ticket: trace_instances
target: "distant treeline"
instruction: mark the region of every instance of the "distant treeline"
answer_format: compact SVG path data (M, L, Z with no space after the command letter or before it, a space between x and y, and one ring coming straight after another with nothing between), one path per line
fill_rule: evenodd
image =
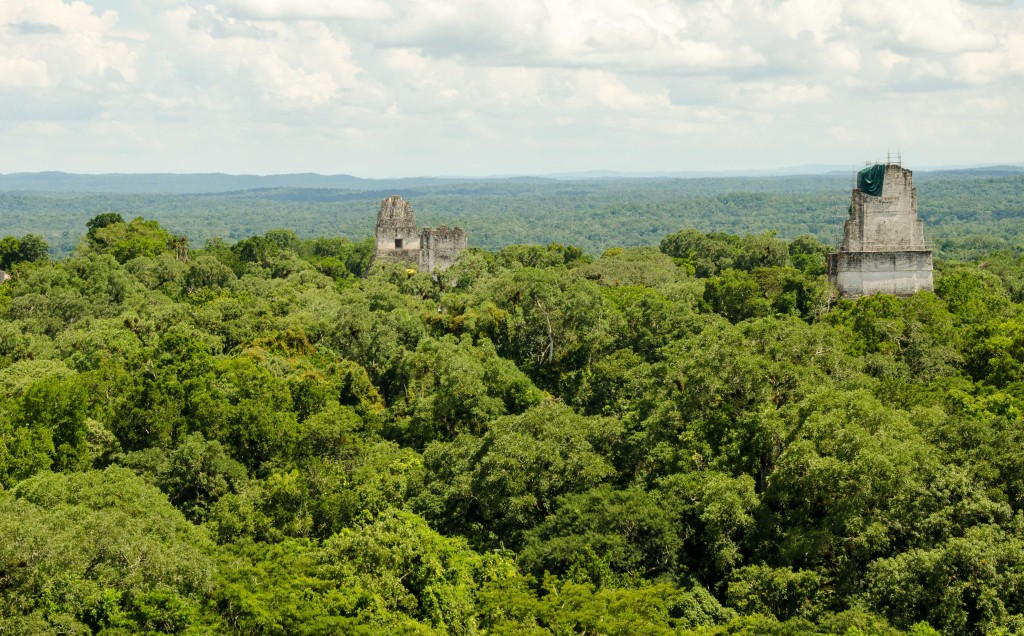
M213 236L233 241L281 227L292 228L302 237L343 236L357 240L372 234L379 199L395 193L411 199L422 224L457 224L467 228L471 245L494 250L511 244L556 242L575 245L596 256L609 247L651 245L679 227L743 234L773 230L785 239L809 233L829 245L838 239L849 201L850 176L833 174L820 176L566 181L527 179L453 181L433 180L362 181L347 189L316 187L265 188L207 194L80 193L12 191L0 192L0 210L5 235L42 234L58 257L69 252L81 237L85 221L105 211L156 219L171 231L187 236L197 247ZM1018 249L1024 241L1024 175L991 176L992 170L916 174L920 214L925 221L927 236L943 258L975 258L997 249Z

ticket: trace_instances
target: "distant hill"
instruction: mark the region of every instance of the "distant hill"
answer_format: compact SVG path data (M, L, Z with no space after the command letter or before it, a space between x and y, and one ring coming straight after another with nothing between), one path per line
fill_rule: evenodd
M853 166L810 164L806 165L772 169L750 170L674 171L640 171L636 172L616 171L586 171L546 174L541 176L561 180L598 180L664 178L688 179L705 178L762 177L772 177L822 175L831 173L842 174L848 174Z
M956 179L960 178L965 179L991 177L1000 177L1024 175L1024 166L1008 165L955 169L948 169L921 171L915 171L915 175L919 174L928 178Z
M413 178L378 180L360 178L348 175L324 175L308 173L277 175L234 175L219 173L175 174L137 174L119 173L90 175L59 172L19 173L0 175L0 191L49 192L71 193L200 194L221 193L262 189L295 188L325 188L363 191L399 187L419 187L443 184L457 180L445 178Z
M369 179L346 175L323 175L312 173L272 175L236 175L220 173L173 174L167 173L139 174L120 173L102 174L76 174L61 172L16 173L0 175L0 191L96 194L235 194L240 192L307 189L320 192L291 195L293 199L327 200L323 191L335 191L329 200L342 200L362 197L341 195L338 191L354 193L400 193L435 186L474 190L492 187L542 185L556 182L679 179L713 181L718 191L774 190L776 186L764 184L777 180L813 180L817 178L848 178L853 168L833 165L807 165L772 170L728 171L632 172L598 171L559 173L532 176L506 175L498 177L422 177L387 179ZM1024 175L1024 167L1011 165L950 169L919 169L914 172L925 178L959 179ZM751 180L758 183L751 189Z

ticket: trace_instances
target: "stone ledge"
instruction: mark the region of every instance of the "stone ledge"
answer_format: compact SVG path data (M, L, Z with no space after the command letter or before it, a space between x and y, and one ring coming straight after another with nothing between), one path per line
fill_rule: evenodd
M931 250L904 250L902 251L859 251L839 252L828 255L827 264L830 273L836 274L846 271L878 271L909 270L932 271L933 267Z

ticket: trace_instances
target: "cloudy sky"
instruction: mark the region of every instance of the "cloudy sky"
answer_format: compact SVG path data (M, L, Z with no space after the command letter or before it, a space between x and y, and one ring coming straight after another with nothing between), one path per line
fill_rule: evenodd
M0 0L0 172L32 171L122 172L345 173L368 177L534 173L600 169L635 171L769 168L819 163L851 165L900 149L908 167L1024 161L1024 0L207 0Z

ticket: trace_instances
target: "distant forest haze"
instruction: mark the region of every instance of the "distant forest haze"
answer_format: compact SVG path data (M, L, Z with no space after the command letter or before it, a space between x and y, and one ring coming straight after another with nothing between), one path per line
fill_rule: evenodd
M471 635L980 635L1024 632L1024 175L915 174L927 237L938 244L934 292L840 300L824 276L829 237L841 227L849 197L848 177L597 181L482 181L408 186L420 220L465 225L471 245L454 266L433 277L400 264L371 264L376 190L282 188L202 195L4 192L0 265L10 276L0 286L0 634Z
M607 179L568 181L531 177L462 180L433 178L374 180L316 175L248 176L214 175L69 175L58 173L0 175L0 210L5 234L39 233L59 256L70 252L81 238L86 220L105 212L118 212L128 219L140 216L154 220L200 247L208 237L235 241L276 228L289 228L302 237L344 236L357 240L371 235L379 200L393 193L412 200L419 219L426 225L460 225L468 231L472 245L492 250L519 243L557 243L577 245L596 257L608 247L656 245L662 237L682 227L739 234L775 231L785 239L808 233L829 244L839 237L852 186L851 174L667 179ZM1024 240L1024 168L1008 167L916 173L920 212L939 256L978 256L975 250L1011 246Z

